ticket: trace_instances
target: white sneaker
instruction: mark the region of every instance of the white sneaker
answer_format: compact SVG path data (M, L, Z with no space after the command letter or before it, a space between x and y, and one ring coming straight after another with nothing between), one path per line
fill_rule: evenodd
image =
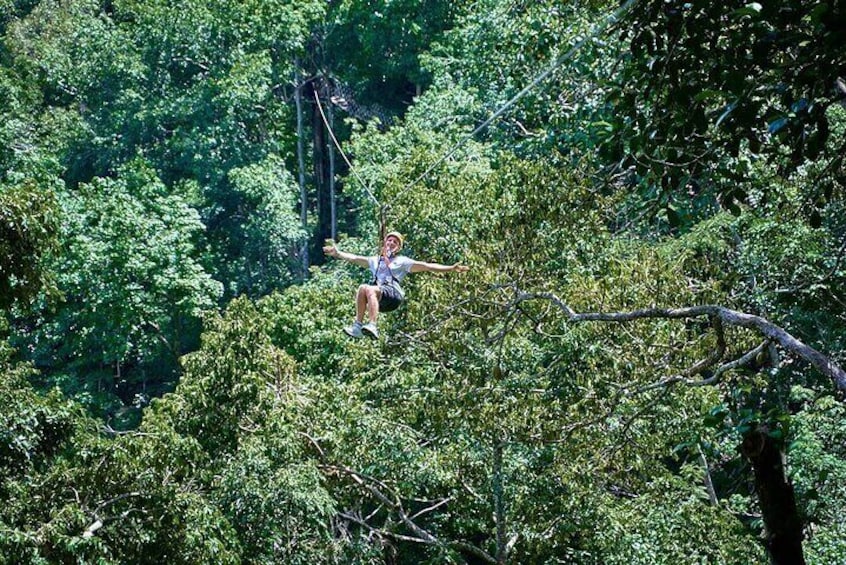
M372 322L370 322L361 327L360 333L366 335L372 339L378 339L379 333L376 324Z
M361 338L363 334L362 333L362 324L356 321L351 325L343 328L344 333L353 338Z

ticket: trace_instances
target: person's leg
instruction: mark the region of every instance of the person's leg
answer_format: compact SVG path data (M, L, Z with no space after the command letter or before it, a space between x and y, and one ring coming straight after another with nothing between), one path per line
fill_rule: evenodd
M370 323L376 324L378 318L379 308L379 301L381 298L381 288L377 286L373 286L367 285L366 290L367 307Z
M367 290L369 286L363 284L359 286L356 296L356 321L359 323L363 323L365 312L368 302L368 297Z
M342 329L349 337L358 338L362 336L363 318L364 320L365 311L368 304L368 285L360 285L356 294L356 316L353 324Z
M367 286L366 295L367 293L367 307L369 318L369 322L362 327L361 330L363 334L373 339L378 338L379 334L377 327L377 322L379 310L379 303L382 293L381 289L377 286Z

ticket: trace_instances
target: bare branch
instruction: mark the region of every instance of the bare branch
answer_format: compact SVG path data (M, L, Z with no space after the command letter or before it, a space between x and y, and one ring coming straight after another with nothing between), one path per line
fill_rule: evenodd
M766 340L742 356L730 362L724 364L717 368L714 373L710 378L699 381L694 381L686 383L692 386L704 386L712 384L718 380L723 373L744 366L748 365L754 361L758 355L768 348L771 342Z
M415 543L427 544L430 543L425 540L411 536L408 536L377 528L369 524L364 520L350 513L340 512L339 516L366 528L370 531L379 535L387 536L400 541L405 541Z
M380 504L367 516L363 519L366 521L371 519L375 516L382 510L384 509L384 505Z
M139 492L128 492L130 493L125 493L99 503L93 512L96 517L100 511L109 506L115 503L124 499L134 497L139 497L143 495Z
M688 386L707 386L713 384L718 381L725 372L750 364L761 353L770 346L771 342L766 340L740 357L724 364L718 367L710 377L700 380L692 380L682 375L675 375L636 389L632 394L638 394L659 388L666 387L681 382ZM692 375L689 369L685 374ZM708 367L703 367L703 370Z
M114 437L127 435L135 437L159 437L163 434L147 432L142 432L135 430L116 430L109 424L107 423L102 425L101 430L105 433L109 435Z
M363 526L376 533L384 535L400 540L443 547L471 554L488 563L498 563L495 559L483 550L471 544L460 541L453 541L445 542L439 539L429 532L416 524L407 514L398 495L394 492L383 482L343 466L335 465L322 465L321 467L345 473L352 478L354 482L365 488L387 507L395 512L403 523L415 536L407 536L383 530L372 526L354 515L346 513L342 516ZM374 485L387 489L396 500L393 500ZM446 499L425 511L430 511L450 499ZM415 515L419 516L422 512Z
M298 432L303 436L314 446L318 453L321 460L326 460L326 456L324 451L315 438L308 434L304 432Z
M153 330L155 336L169 352L175 360L179 363L180 357L180 353L176 347L168 340L158 323L148 320L143 320L141 323L142 326Z
M375 478L340 465L321 465L321 467L343 472L351 477L359 485L364 487L368 490L385 505L391 508L397 508L402 506L398 495L383 482ZM388 491L394 496L395 500L389 498L370 483L376 484L383 489Z
M447 497L433 505L423 509L419 511L409 518L412 520L424 514L432 511L449 502L453 500L452 497Z
M719 502L714 485L712 480L708 462L704 452L702 449L701 444L697 444L697 446L701 464L703 468L703 480L708 493L711 506L718 506Z

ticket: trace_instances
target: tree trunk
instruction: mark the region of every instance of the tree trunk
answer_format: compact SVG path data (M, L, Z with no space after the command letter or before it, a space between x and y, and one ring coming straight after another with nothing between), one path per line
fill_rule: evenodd
M315 102L312 113L313 149L313 175L315 186L317 202L317 213L318 223L314 238L315 246L319 246L325 239L332 237L331 222L331 198L329 188L329 161L327 157L327 132L322 120L321 109Z
M336 195L335 172L335 155L333 143L328 143L329 169L329 192L331 215L331 222L330 233L333 240L337 240L337 213L336 206L337 202ZM334 111L332 103L327 104L329 126L334 132Z
M302 277L304 281L307 277L309 264L308 243L309 245L307 217L308 205L305 174L305 158L302 98L302 78L298 70L295 76L296 87L295 90L295 102L297 118L297 151L299 174L299 183L301 203L301 225L305 235L301 250L302 266Z
M506 532L503 484L502 472L503 458L503 444L499 442L494 446L493 459L493 467L492 488L494 500L494 505L496 532L496 563L503 565L507 562L507 555Z
M740 449L749 460L753 467L755 483L766 531L765 544L773 565L804 565L802 523L797 510L793 487L785 473L784 460L780 444L770 435L766 426L760 426L745 435Z

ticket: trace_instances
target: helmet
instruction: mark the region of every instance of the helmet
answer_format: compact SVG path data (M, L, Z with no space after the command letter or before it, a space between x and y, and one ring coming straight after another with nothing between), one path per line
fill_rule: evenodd
M402 249L404 240L403 236L399 232L395 231L391 231L385 235L385 241L390 237L395 237L398 241L398 245L396 251L400 251Z

